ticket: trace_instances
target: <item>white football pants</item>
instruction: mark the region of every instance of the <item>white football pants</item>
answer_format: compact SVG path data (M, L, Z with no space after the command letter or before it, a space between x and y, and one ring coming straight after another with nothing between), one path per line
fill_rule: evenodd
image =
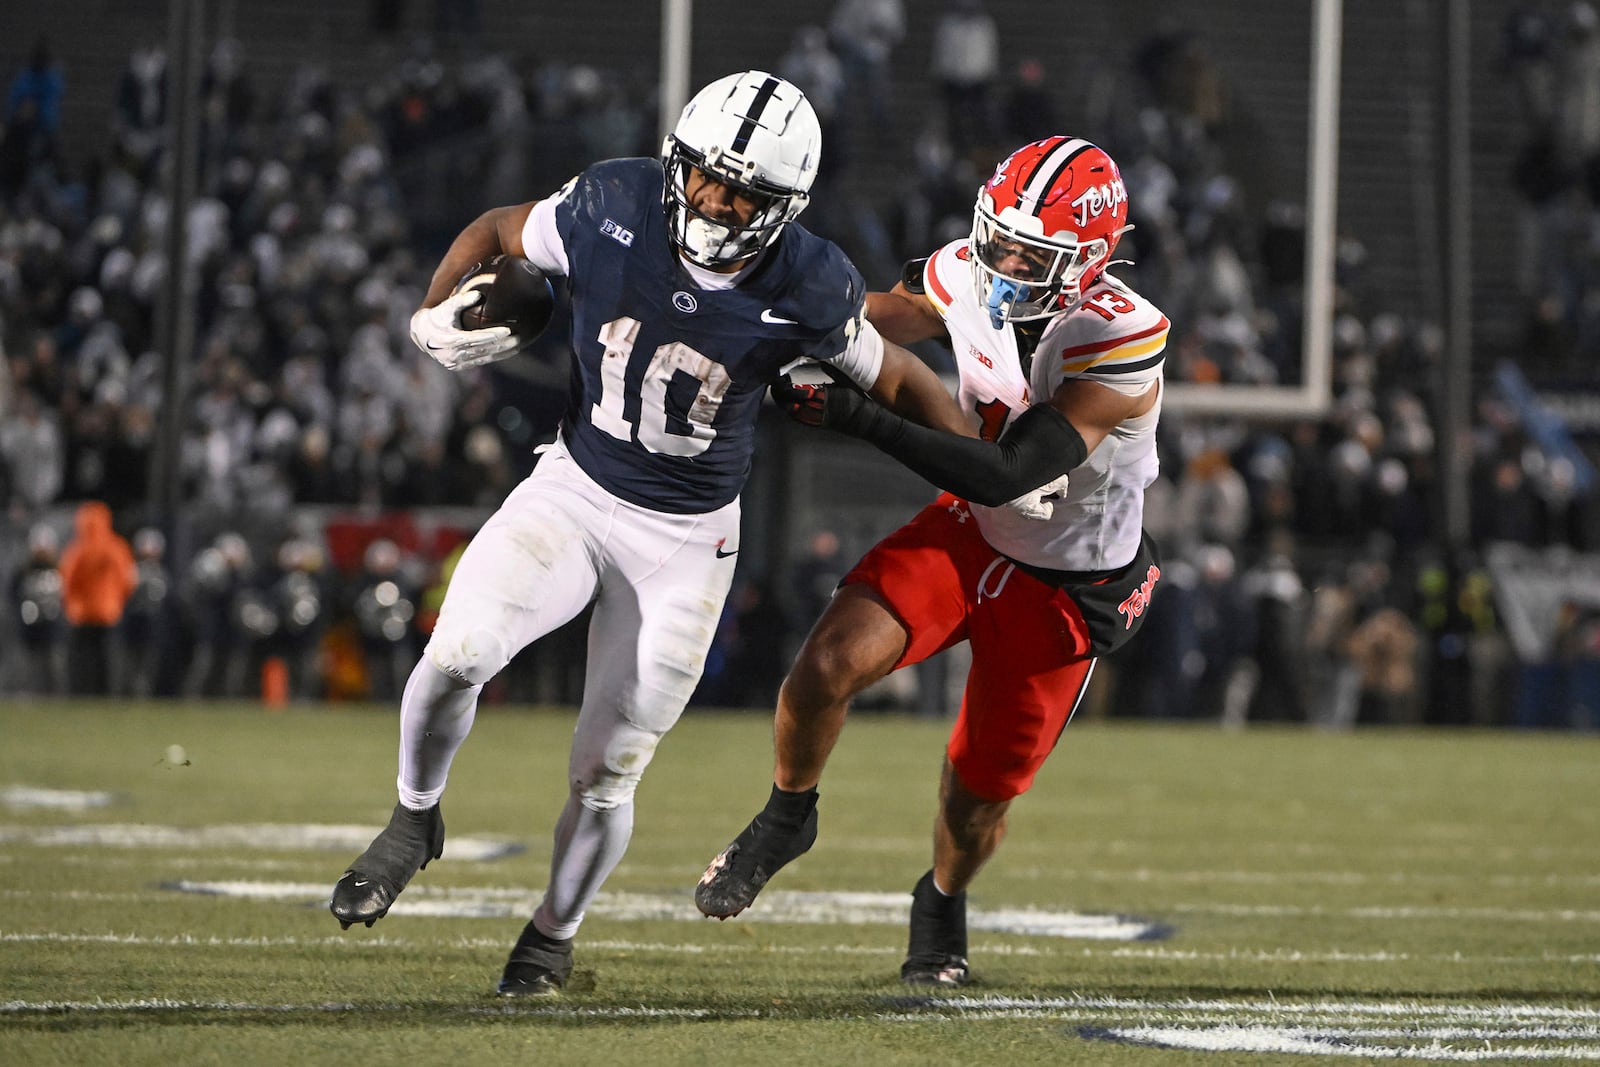
M572 937L594 896L627 847L632 828L634 790L660 739L678 719L698 682L733 576L739 533L739 501L699 516L664 514L622 501L592 482L558 441L473 538L452 576L435 630L402 698L399 791L402 804L421 810L440 800L451 761L471 727L480 688L528 644L565 624L594 601L588 640L586 682L569 761L569 798L556 826L549 887L533 920L546 937Z

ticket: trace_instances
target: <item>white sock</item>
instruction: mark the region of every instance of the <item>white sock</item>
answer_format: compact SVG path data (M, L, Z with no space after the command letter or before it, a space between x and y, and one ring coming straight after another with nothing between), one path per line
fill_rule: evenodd
M635 809L631 799L607 810L598 811L583 805L577 794L570 794L556 828L551 864L551 875L545 896L533 916L535 927L548 938L565 939L575 935L587 909L607 877L620 861L631 839Z
M443 673L423 656L410 675L401 700L401 738L397 787L401 804L414 810L424 810L438 803L444 790L450 766L457 751L467 736L473 723L481 685L469 686Z

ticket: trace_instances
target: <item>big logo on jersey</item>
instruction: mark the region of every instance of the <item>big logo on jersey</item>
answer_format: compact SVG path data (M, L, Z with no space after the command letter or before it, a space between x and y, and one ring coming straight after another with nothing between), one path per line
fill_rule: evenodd
M635 235L633 231L620 225L610 218L605 218L601 225L601 232L625 246L630 247L634 241Z

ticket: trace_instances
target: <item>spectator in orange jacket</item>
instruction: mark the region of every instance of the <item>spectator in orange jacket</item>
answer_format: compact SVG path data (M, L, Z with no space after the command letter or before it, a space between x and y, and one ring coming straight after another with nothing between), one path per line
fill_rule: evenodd
M137 567L128 541L113 530L111 511L104 503L90 500L79 507L75 516L76 534L60 556L59 569L62 580L63 611L69 626L68 653L69 690L75 694L104 695L112 691L112 669L117 650L113 639L127 602L137 584Z

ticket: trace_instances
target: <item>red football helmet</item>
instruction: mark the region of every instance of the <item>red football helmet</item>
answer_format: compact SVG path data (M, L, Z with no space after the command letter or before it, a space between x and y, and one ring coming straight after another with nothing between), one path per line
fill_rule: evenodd
M1105 151L1085 140L1057 135L1025 146L1002 162L977 195L971 240L976 290L997 329L1010 322L1048 318L1070 310L1103 273L1120 238L1127 229L1128 196L1117 165Z

